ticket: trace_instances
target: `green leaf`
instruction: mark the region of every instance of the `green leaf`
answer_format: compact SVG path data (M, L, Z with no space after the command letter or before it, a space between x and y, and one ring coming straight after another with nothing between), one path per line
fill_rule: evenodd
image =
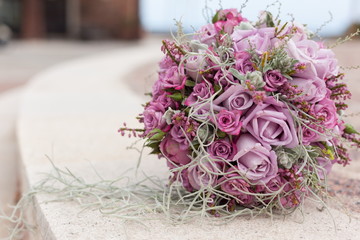
M158 133L157 133L150 137L150 140L155 141L153 140L158 141L162 140L165 135L165 132L160 132Z
M219 22L219 12L218 10L212 19L212 22L213 24L217 22L218 20Z
M359 132L357 132L353 126L349 124L345 124L345 127L344 132L348 134L360 134Z
M219 138L224 138L228 135L226 133L221 131L222 130L218 130L217 133L216 133Z
M214 85L214 90L215 92L219 92L221 90L221 86L217 84Z
M190 80L186 80L185 86L190 87L194 87L196 84L194 81Z
M237 70L233 68L230 68L229 70L234 77L240 80L244 80L244 75L242 74Z
M165 92L174 93L178 91L173 88L167 88L163 90L167 91Z
M157 128L153 129L153 130L149 132L149 135L163 132L161 129Z
M275 23L274 23L272 14L270 12L266 12L266 23L267 27L275 27Z
M179 92L177 92L171 95L169 95L167 96L175 100L176 101L182 101L183 99L183 97L181 93Z

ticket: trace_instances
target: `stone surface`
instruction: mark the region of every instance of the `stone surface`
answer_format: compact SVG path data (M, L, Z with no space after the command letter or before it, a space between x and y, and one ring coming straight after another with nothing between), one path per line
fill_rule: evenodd
M139 94L139 90L147 89L141 77L147 76L149 72L140 72L143 68L155 69L155 63L161 58L160 42L145 41L137 46L82 60L69 62L53 68L37 76L26 91L19 121L18 136L23 169L24 191L34 185L41 177L38 172L47 172L52 169L46 155L59 167L65 166L74 171L76 175L84 177L91 182L97 179L92 167L97 169L100 174L108 179L113 179L126 170L135 166L138 156L138 152L125 149L135 140L121 137L116 131L124 121L130 126L138 126L134 118L140 111L144 98ZM309 203L305 206L303 219L301 215L295 215L285 219L258 218L251 220L240 218L230 224L219 226L213 226L208 222L196 219L194 223L181 226L171 225L162 220L163 214L156 215L154 221L146 221L141 224L103 216L97 211L86 211L79 215L80 208L74 203L39 203L48 197L39 195L36 200L35 211L39 234L36 238L51 239L173 239L281 239L339 239L354 240L358 238L359 214L353 211L351 219L345 210L330 207L328 211L319 211ZM150 157L145 155L141 167L149 176L155 175L166 179L167 174L165 163L155 157ZM335 168L335 174L346 174L345 170ZM350 167L351 176L358 177L358 172ZM353 74L355 84L360 79ZM357 111L355 106L350 111ZM360 162L355 160L355 166ZM354 45L352 50L359 45Z
M18 150L16 142L15 126L18 113L18 107L21 97L22 90L18 90L9 92L0 96L0 117L1 121L0 134L0 209L3 209L7 214L10 211L9 206L15 204L19 188L18 184L19 184L17 176L18 174ZM9 226L4 221L0 220L0 238L7 236L6 226Z

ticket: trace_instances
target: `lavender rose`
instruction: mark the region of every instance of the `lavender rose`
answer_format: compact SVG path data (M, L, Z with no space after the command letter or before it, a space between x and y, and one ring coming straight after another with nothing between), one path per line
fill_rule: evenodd
M235 52L235 69L236 69L242 73L245 74L248 72L251 72L255 70L252 62L251 61L251 55L247 52L245 51Z
M222 89L226 89L225 90L232 86L232 83L235 83L236 81L233 76L230 72L228 72L224 74L223 70L218 70L214 76L214 80L224 88Z
M230 142L231 141L227 138L223 139L222 139L214 141L207 149L208 152L212 158L219 159L232 160L233 155L236 153L236 146Z
M222 168L220 164L216 162L204 162L206 163L201 163L198 165L194 165L189 167L188 170L188 178L189 182L194 189L199 190L202 188L204 188L217 185L216 184L218 179L218 175L216 174L220 173Z
M188 149L185 150L181 148L181 144L180 144L176 141L169 134L161 141L160 145L160 149L163 155L167 158L168 162L168 166L171 168L175 168L175 167L184 165L188 164L191 160L188 155L189 153Z
M284 103L276 101L273 97L267 97L263 102L263 104L255 106L248 111L243 122L243 127L247 130L259 141L263 144L268 144L276 146L285 146L289 148L294 147L298 145L298 140L293 119L289 111Z
M306 63L312 70L315 74L315 76L321 79L324 79L329 76L334 75L338 75L339 69L335 55L332 50L324 48L322 45L312 40L305 39L301 41L295 41L292 39L287 42L287 50L290 56L298 60L303 63Z
M309 102L310 103L315 103L324 99L327 94L327 90L325 82L319 78L316 77L312 79L294 78L293 80L289 81L291 85L296 85L298 89L299 89L305 94L301 96L303 96L305 101Z
M271 146L267 144L262 144L257 141L254 137L247 133L241 135L238 140L236 144L238 151L234 156L233 160L237 161L237 165L240 172L247 178L253 182L258 183L262 183L266 184L269 180L276 176L277 172L278 172L277 157L275 152L271 150Z
M222 131L231 135L239 135L241 129L242 123L240 120L242 112L237 110L228 111L223 109L216 116L216 121L218 128Z
M156 102L152 102L145 110L143 114L143 119L145 127L145 134L149 133L151 131L156 128L158 128L164 131L168 130L167 125L165 119L163 119L163 117L165 110L164 106L160 103Z
M191 57L187 58L186 65L185 64L186 69L186 73L194 80L197 82L198 82L202 79L202 75L198 72L201 70L205 68L207 64L204 55L198 54L200 55L189 56Z
M260 54L264 53L265 52L270 49L273 45L273 41L277 41L274 37L275 33L274 28L259 28L261 29L247 30L242 30L238 29L234 30L234 32L231 36L234 42L234 49L238 52L253 48Z
M219 181L222 191L223 191L230 194L234 196L239 203L243 205L250 205L254 200L254 196L248 193L252 193L251 186L247 181L246 182L243 178L239 173L239 170L235 168L230 168L227 172Z
M279 70L270 70L265 73L264 79L266 83L265 90L268 91L277 91L279 87L281 87L287 80L281 73Z
M159 79L161 83L163 88L174 88L177 90L183 89L185 85L186 79L186 77L184 73L184 68L183 66L179 67L175 66L173 66L166 70L166 71L164 74L160 75L160 79Z
M253 98L250 93L246 90L240 85L234 85L229 88L217 98L213 101L214 106L214 110L218 111L224 108L231 111L232 110L238 110L243 112L244 114L253 104Z
M202 101L211 97L211 96L214 92L213 88L204 82L195 85L192 92L188 98L186 100L184 104L187 106L191 106L200 101Z
M204 26L200 29L199 34L194 35L194 39L196 39L200 41L202 43L209 45L209 46L216 42L216 38L217 32L215 28L214 24L209 24Z
M188 149L189 145L189 142L186 136L185 135L185 130L183 130L179 125L175 125L171 128L170 133L173 139L174 140L180 144L179 147L180 149L184 150Z

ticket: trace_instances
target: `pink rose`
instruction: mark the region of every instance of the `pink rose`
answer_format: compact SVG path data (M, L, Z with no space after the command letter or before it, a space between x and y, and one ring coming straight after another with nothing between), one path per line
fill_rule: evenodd
M191 160L188 155L190 154L189 150L187 149L185 150L181 148L181 144L176 141L172 138L170 134L169 134L161 141L160 146L160 150L165 157L166 157L168 161L168 165L170 168L174 168L180 166L188 164Z
M265 90L268 91L277 91L279 87L281 87L287 80L281 73L279 70L270 70L265 73L264 79L266 83Z
M265 192L270 193L277 192L285 183L284 184L284 179L282 178L278 175L277 174L274 178L270 179L268 183L267 182L265 189L264 187Z
M263 144L268 144L276 146L285 146L289 148L294 147L298 145L297 131L296 131L293 119L288 109L284 103L276 101L273 97L267 97L263 102L263 104L252 107L247 113L243 122L243 127L247 130L259 141Z
M232 195L232 196L236 197L237 202L238 202L242 205L249 205L254 202L254 197L252 194L251 185L246 181L243 178L240 174L238 169L234 168L230 168L227 172L219 181L220 182L222 191Z
M229 34L231 34L233 31L234 27L239 25L242 21L247 21L247 20L243 18L239 12L238 13L237 9L226 9L222 10L219 10L218 13L218 19L219 19L214 25L217 32L223 31Z
M326 98L314 105L314 112L318 119L321 119L322 124L325 128L330 129L334 128L337 124L338 123L337 110L334 101L327 98Z
M218 177L217 173L218 175L220 173L222 168L220 164L216 162L204 162L206 163L201 163L197 165L193 165L188 168L188 178L191 185L194 189L199 190L202 188L210 187L211 186L215 186L217 183Z
M214 141L207 149L207 150L211 157L217 159L232 160L233 157L236 152L236 147L233 143L232 144L228 138L224 138L226 139L222 139Z
M241 129L242 123L240 120L242 112L237 110L234 110L230 111L222 109L215 117L216 117L216 121L218 128L222 131L231 135L239 135Z
M243 112L244 114L253 104L253 98L250 93L246 90L240 85L234 85L230 87L223 93L213 101L214 107L214 109L218 111L224 108L231 111L232 110L239 110Z
M184 69L182 65L182 67L172 66L171 68L167 69L165 73L161 76L160 77L161 86L164 88L175 88L176 90L180 90L184 88L186 80L186 77L184 73Z
M240 136L236 144L238 151L234 156L233 160L237 161L237 165L240 172L248 179L255 183L259 182L266 184L271 178L275 177L278 171L277 158L276 153L271 150L271 146L267 144L262 144L257 141L254 137L247 133Z
M302 142L304 145L308 145L312 143L313 142L317 142L319 138L319 136L317 132L312 129L310 129L307 127L303 127L302 130ZM316 125L315 128L316 130ZM311 127L310 125L309 127Z
M145 128L145 134L147 134L151 131L156 128L158 128L164 131L169 130L167 129L168 125L166 123L165 119L163 119L163 117L165 110L164 106L160 103L156 102L151 102L149 106L144 110L143 116Z
M213 88L204 82L195 85L190 95L186 100L184 103L186 106L190 106L194 105L194 104L205 100L211 97L214 92Z
M155 99L160 96L160 95L164 93L162 86L162 84L160 80L158 80L153 84L152 89L152 94L154 99Z
M303 93L302 97L304 97L304 100L309 102L310 103L315 103L324 99L327 94L327 90L325 82L319 78L315 77L314 79L309 79L295 78L293 79L288 82L292 85L296 85L298 89L300 89Z
M168 96L172 94L164 91L163 93L155 98L154 102L160 103L163 107L164 107L165 111L170 107L175 110L176 109L178 108L179 104L179 103L175 101L171 98Z
M178 181L178 182L182 183L183 187L188 191L191 192L195 191L194 190L189 181L188 176L188 169L185 169L180 172L181 171L174 172L174 176L170 179L170 182Z

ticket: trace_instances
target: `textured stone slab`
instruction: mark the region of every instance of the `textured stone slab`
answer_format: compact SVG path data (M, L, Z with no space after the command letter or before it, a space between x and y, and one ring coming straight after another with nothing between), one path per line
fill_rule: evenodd
M16 200L16 196L19 190L18 181L18 151L15 130L18 111L18 106L22 95L21 94L22 90L18 89L1 95L0 100L0 117L1 121L0 130L0 209L4 209L6 213L9 211L8 206L10 205L14 205ZM6 230L7 223L0 220L0 238L7 236L7 228Z

